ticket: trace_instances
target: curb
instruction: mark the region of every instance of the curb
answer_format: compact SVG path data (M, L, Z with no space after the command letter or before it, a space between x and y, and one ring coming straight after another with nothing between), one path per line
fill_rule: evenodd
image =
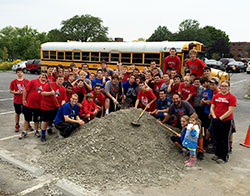
M90 196L97 196L101 195L97 192L93 192L79 186L67 180L63 179L64 180L59 180L56 184L56 188L61 191L64 195L69 196L85 196L83 195Z
M7 162L19 168L29 172L35 177L39 177L40 176L44 173L44 169L42 168L37 168L29 165L25 163L15 159L12 157L6 154L5 152L1 151L0 152L0 159L2 159L2 160Z

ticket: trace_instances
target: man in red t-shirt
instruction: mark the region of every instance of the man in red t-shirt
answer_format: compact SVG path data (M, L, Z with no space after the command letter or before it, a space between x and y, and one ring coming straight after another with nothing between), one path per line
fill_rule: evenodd
M155 75L154 77L153 90L155 95L157 98L158 99L159 99L159 95L160 89L162 85L164 82L164 80L162 80L159 74Z
M138 108L140 102L140 107L144 109L146 106L148 112L153 112L156 108L156 101L157 99L152 90L146 86L145 82L141 81L139 84L140 91L138 92L137 99L135 104L135 108Z
M181 77L178 73L175 77L174 75L174 79L170 79L170 82L168 87L168 91L170 94L170 91L172 95L176 93L178 93L179 86L181 82Z
M63 71L64 81L67 81L69 79L70 69L69 67L65 67Z
M170 55L165 58L164 63L164 68L163 72L165 75L166 71L167 66L168 67L173 68L177 70L177 74L179 74L181 67L181 63L180 59L176 54L176 50L174 47L170 49Z
M66 91L62 84L64 82L64 78L63 75L59 74L58 76L57 74L56 82L51 82L52 91L48 83L45 85L43 90L41 94L42 94L41 107L41 116L42 120L41 131L41 141L44 142L46 141L46 135L45 137L46 130L48 125L50 125L48 131L49 134L52 133L52 128L51 126L54 119L57 113L59 107L65 103L67 99Z
M178 93L182 96L182 100L188 101L193 107L194 105L194 98L196 94L196 89L191 83L190 76L185 76L184 78L184 82L181 82L180 87L179 85Z
M41 106L41 101L42 97L41 93L46 83L46 73L42 72L39 78L31 80L27 86L25 88L23 94L24 116L24 127L20 138L18 139L21 139L27 135L28 125L33 119L34 123L35 135L40 138L40 134L38 130L39 121L41 114L40 108Z
M15 117L15 123L16 123L15 127L15 131L18 132L20 128L19 122L20 120L20 114L23 113L23 91L26 85L27 86L29 82L29 80L23 78L23 72L22 68L17 68L16 70L17 78L11 81L9 89L10 89L10 93L14 94L14 99Z
M52 66L47 66L47 76L49 81L51 82L55 82L56 80L53 74L54 67Z
M94 95L93 101L94 99L94 103L98 106L97 107L99 110L98 114L97 112L97 117L101 117L99 118L103 117L104 111L105 97L103 93L101 91L102 89L100 84L96 84L94 87L94 91L90 92Z
M201 77L203 75L204 69L206 66L206 64L201 60L197 58L197 51L193 49L189 51L190 60L189 58L186 62L186 67L190 69L191 73L193 73L197 75L197 77Z
M75 87L74 85L72 94L77 94L78 96L78 102L81 103L86 97L87 92L84 86L84 81L82 79L78 79L78 82L77 80Z

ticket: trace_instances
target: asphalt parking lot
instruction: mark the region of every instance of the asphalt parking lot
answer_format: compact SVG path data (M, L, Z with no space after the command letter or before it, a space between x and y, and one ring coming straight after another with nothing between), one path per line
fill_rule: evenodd
M231 81L231 91L237 98L237 106L234 114L237 132L234 137L233 150L229 163L223 166L216 166L207 158L204 160L202 168L196 170L192 170L185 173L182 180L178 183L170 187L161 187L160 191L154 192L155 187L148 187L147 189L139 187L133 187L133 189L139 189L141 194L136 195L147 195L151 192L151 195L192 195L193 191L196 191L195 195L243 195L245 196L250 195L250 189L249 185L250 181L250 149L240 146L239 143L244 141L250 122L250 100L244 99L244 95L247 93L250 80L250 75L243 73L232 74ZM1 81L0 86L0 150L10 152L12 156L19 160L36 165L36 160L41 152L40 150L41 144L39 140L31 133L27 140L18 140L18 134L13 131L15 126L14 119L13 96L9 92L9 84L16 76L14 72L0 72ZM48 175L44 175L38 178L26 180L20 176L26 175L10 165L0 162L0 196L1 194L1 190L5 192L11 192L10 196L19 193L25 193L25 190L30 190L34 187L53 180L53 176ZM24 195L43 195L44 189L40 187ZM38 75L25 74L24 77L30 80L31 79L38 77ZM121 195L119 192L115 192L109 195ZM195 178L195 181L189 182L191 178ZM134 194L126 194L130 195Z

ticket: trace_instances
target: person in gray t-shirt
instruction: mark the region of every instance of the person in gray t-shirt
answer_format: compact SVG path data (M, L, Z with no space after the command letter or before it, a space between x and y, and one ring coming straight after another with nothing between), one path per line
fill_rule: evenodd
M119 79L118 75L114 74L112 75L112 79L106 82L105 89L104 89L106 94L105 105L105 113L106 115L109 114L110 107L112 106L112 108L118 104L118 100L121 89L119 83Z
M183 115L186 115L191 116L195 111L191 104L186 101L182 100L181 101L181 96L179 94L175 93L173 96L172 100L173 102L170 107L168 113L164 113L164 117L163 121L159 121L159 122L164 123L170 120L171 116L174 116L177 121L176 120L175 126L179 128L181 128L180 120Z

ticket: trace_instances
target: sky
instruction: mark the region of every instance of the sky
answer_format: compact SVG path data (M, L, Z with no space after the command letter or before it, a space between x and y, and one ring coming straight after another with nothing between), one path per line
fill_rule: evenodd
M159 25L166 26L172 32L177 32L179 24L186 19L196 19L200 24L200 28L209 25L226 32L229 37L231 42L244 41L250 42L250 26L249 22L250 4L250 0L172 0L124 0L122 1L116 0L30 0L0 0L0 29L8 26L21 27L27 25L41 32L47 32L55 28L60 29L62 20L66 20L76 15L83 15L88 14L103 19L103 25L109 28L108 33L110 38L120 37L127 41L137 40L139 38L147 39Z

